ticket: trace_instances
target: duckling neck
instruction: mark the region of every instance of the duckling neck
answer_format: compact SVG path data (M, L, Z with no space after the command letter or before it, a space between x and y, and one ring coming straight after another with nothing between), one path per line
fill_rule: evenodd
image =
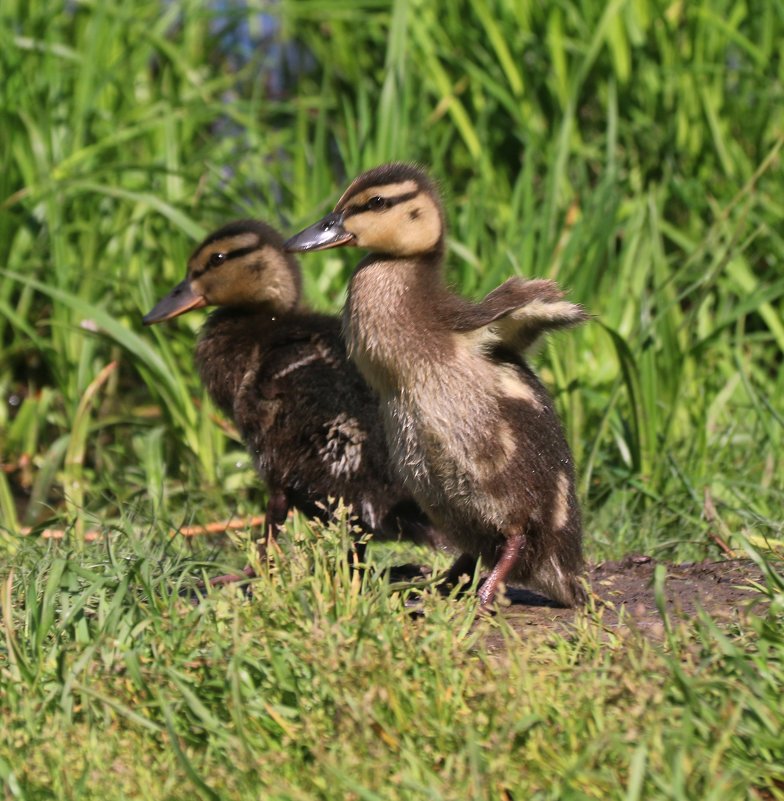
M368 383L383 396L402 390L423 370L443 359L449 344L448 335L434 312L449 294L443 282L441 252L436 252L426 257L406 258L372 255L361 262L351 280L344 316L344 332L350 354Z

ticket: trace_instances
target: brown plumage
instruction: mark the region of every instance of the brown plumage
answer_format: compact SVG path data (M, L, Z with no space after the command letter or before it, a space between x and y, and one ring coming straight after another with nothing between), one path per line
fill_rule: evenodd
M296 260L282 250L283 240L275 230L256 220L232 222L204 239L188 261L187 277L144 317L145 324L159 323L195 308L214 305L221 306L209 315L196 345L196 360L202 381L216 405L234 421L269 491L266 537L273 537L293 506L309 517L328 517L330 504L341 498L352 507L364 531L390 536L400 533L409 539L428 540L427 521L400 482L391 477L377 398L347 357L339 319L307 310L300 301L301 276Z
M436 526L462 552L449 579L470 569L478 556L493 568L479 592L483 606L491 605L500 582L510 579L523 583L568 606L583 601L580 513L575 493L573 460L549 395L524 359L524 351L546 331L580 323L588 317L581 307L566 301L554 281L510 279L477 304L449 292L443 279L444 217L437 189L420 168L405 164L388 164L361 175L350 185L331 214L285 243L288 250L302 251L342 245L360 246L373 252L361 261L352 277L344 317L344 328L350 354L367 380L380 394L388 445L398 474Z

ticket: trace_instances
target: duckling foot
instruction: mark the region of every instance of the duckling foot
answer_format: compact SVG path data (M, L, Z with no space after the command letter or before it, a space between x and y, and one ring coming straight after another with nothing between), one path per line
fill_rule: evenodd
M239 573L233 573L225 574L213 577L205 581L200 579L195 585L179 590L179 596L190 601L191 605L198 606L202 599L203 599L208 587L221 587L233 583L248 582L243 588L244 594L248 597L252 597L252 590L249 580L258 576L249 564Z
M244 567L240 573L232 573L224 574L210 578L207 582L201 581L197 583L196 589L203 592L208 587L220 587L235 583L242 582L259 577L252 566L249 564ZM256 544L259 560L262 561L266 559L269 550L278 549L277 543L274 537L270 537L265 540L259 540ZM245 594L249 596L253 594L249 585L245 589Z
M501 554L491 572L478 591L480 602L480 611L489 612L497 593L499 586L505 582L513 568L516 564L525 545L525 535L521 533L515 533L508 537L502 549Z
M230 573L217 576L209 579L208 586L223 586L227 584L243 581L257 577L257 575L253 568L248 564L240 573L236 574ZM199 583L203 585L203 581Z
M205 581L200 580L192 587L180 591L180 596L188 599L193 606L198 606L208 587L222 587L233 583L248 582L249 579L253 579L258 576L249 564L239 573L229 573L213 577ZM244 594L248 597L252 597L252 589L249 582L243 588Z

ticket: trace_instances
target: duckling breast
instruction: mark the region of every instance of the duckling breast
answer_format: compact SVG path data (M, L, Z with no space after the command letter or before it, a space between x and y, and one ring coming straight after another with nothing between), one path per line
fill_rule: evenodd
M343 317L343 329L349 355L369 385L383 397L415 385L430 373L437 364L451 361L453 357L451 340L447 333L438 328L423 307L417 262L373 257L362 262L352 278Z
M453 530L471 529L485 538L525 516L553 530L565 527L572 504L573 479L569 451L557 418L544 388L530 369L517 364L499 363L463 344L456 345L454 359L421 375L417 385L392 394L382 406L392 461L403 482L438 525Z
M483 365L456 359L445 365L431 365L431 370L421 371L415 386L403 388L388 397L383 406L386 434L393 464L412 494L438 518L451 517L456 507L464 517L467 511L492 524L500 525L508 513L506 500L490 491L501 473L508 469L517 448L514 428L504 416L495 393L482 385Z

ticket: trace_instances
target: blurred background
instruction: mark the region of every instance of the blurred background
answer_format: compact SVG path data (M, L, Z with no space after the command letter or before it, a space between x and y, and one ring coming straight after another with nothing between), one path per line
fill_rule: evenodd
M351 0L64 2L3 0L0 20L0 542L14 550L23 527L58 527L79 537L91 529L154 532L261 511L265 495L231 426L218 417L201 388L191 357L201 312L147 331L140 317L183 276L188 255L203 234L231 219L256 216L290 234L327 211L355 173L390 159L425 163L444 188L449 226L449 280L461 293L478 298L511 275L554 277L596 317L582 329L555 337L534 363L555 397L578 462L589 556L595 559L637 550L679 560L714 555L739 532L757 542L781 540L783 523L784 325L784 171L780 168L784 126L784 9L773 0L527 2L523 0ZM304 260L306 298L315 308L338 311L357 252L326 252Z

